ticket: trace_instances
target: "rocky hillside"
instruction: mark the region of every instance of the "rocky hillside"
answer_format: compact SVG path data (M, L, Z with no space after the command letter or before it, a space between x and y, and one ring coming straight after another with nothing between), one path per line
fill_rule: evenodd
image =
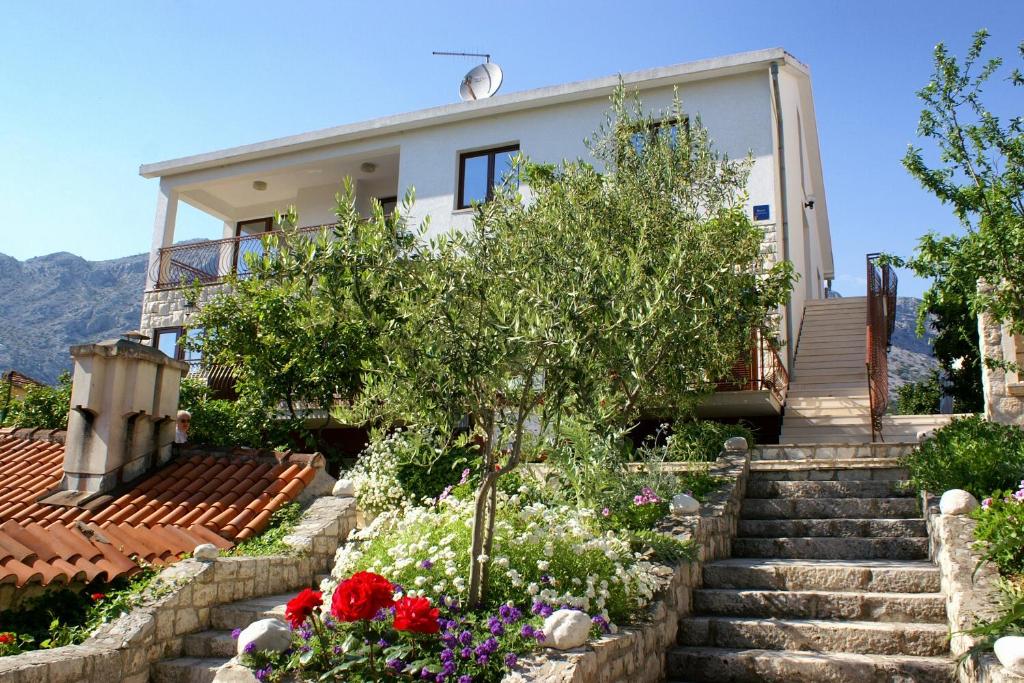
M916 325L917 309L922 300L910 297L899 297L897 301L896 322L891 351L889 355L889 379L891 391L905 383L925 379L932 371L938 367L931 348L933 333L930 327L922 338L916 335Z
M0 253L0 372L12 368L39 380L53 383L62 370L71 368L68 350L71 345L116 337L139 326L147 256L143 254L112 260L92 262L64 252L21 261Z

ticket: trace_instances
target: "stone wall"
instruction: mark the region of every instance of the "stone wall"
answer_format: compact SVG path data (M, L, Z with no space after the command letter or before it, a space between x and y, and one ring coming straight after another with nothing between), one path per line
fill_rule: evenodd
M800 460L878 458L897 458L909 454L916 444L875 442L862 444L829 444L771 445L757 446L752 449L751 460Z
M324 497L318 499L307 509L293 533L284 540L297 554L259 557L220 557L212 561L184 560L162 571L150 588L139 607L103 626L81 645L29 652L16 656L0 658L0 682L25 683L76 683L90 681L145 683L149 680L151 664L160 659L180 656L185 635L210 628L210 608L240 600L290 591L314 585L319 575L330 570L337 547L355 526L355 498Z
M159 328L186 326L190 310L187 306L183 289L162 289L144 292L143 297L140 330L143 334L152 338L154 331ZM200 305L222 291L224 284L204 286L201 290L199 302Z
M951 652L956 659L980 642L978 638L962 633L982 620L992 620L998 616L999 592L996 583L998 576L996 568L990 563L979 564L981 557L972 547L976 521L966 516L939 514L937 498L925 496L924 504L930 540L930 554L940 568L942 591L946 598L947 618L951 634ZM969 657L957 670L957 680L961 683L1024 683L1024 677L1011 673L1001 666L993 654L989 652Z
M1024 383L1020 373L999 368L991 368L983 365L982 373L985 407L985 416L989 420L1006 424L1015 424L1024 426ZM997 322L987 314L979 317L979 332L982 358L1019 364L1024 362L1024 342L1019 335L1011 335L1007 327Z
M615 683L627 681L634 683L653 683L665 679L667 651L675 641L679 619L691 613L693 590L701 585L703 563L726 558L730 555L732 538L736 533L741 505L749 472L749 458L746 452L725 453L712 465L710 473L728 479L721 489L710 495L697 514L663 520L657 530L684 540L691 539L698 545L698 558L694 562L676 567L670 584L662 590L635 625L576 649L560 652L549 650L521 659L516 672L506 677L505 683Z

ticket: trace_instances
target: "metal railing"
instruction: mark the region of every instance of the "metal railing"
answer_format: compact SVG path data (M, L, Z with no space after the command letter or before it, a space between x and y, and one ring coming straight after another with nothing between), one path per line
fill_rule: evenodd
M759 333L754 333L750 350L742 356L733 366L729 377L716 383L716 390L724 392L731 391L754 391L761 390L771 392L780 403L784 403L789 383L789 376L774 345Z
M896 299L898 278L888 263L879 264L880 254L874 253L866 256L867 278L866 355L865 359L868 383L873 440L882 440L882 417L887 410L889 399L888 364L887 357L895 327Z
M188 376L199 379L204 381L213 393L215 398L233 399L238 397L235 391L235 378L232 368L228 366L207 364L202 359L197 360L187 360L189 367Z
M155 289L171 289L189 286L198 281L202 285L213 284L223 281L230 274L234 273L243 278L249 273L244 257L249 254L263 254L266 237L283 235L283 231L276 230L267 233L181 244L161 248L153 265L151 274ZM305 235L331 229L333 225L316 225L297 229L297 233Z

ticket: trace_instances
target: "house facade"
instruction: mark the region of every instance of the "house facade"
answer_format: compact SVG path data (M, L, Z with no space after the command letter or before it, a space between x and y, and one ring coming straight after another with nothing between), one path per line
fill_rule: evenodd
M799 276L790 304L779 311L778 328L783 345L779 354L762 344L736 367L744 381L710 400L706 412L713 415L777 414L781 409L789 367L806 300L825 298L834 268L809 69L782 49L771 49L495 96L489 99L453 104L142 166L140 175L160 180L141 327L157 347L200 368L199 358L187 358L175 344L187 325L189 311L180 288L199 279L211 294L231 271L244 272L244 253L260 249L261 235L273 228L272 215L295 205L301 228L333 223L334 196L345 176L353 178L358 210L369 216L373 197L389 208L412 186L417 196L410 224L429 216L432 231L468 228L472 219L471 201L485 199L489 188L511 156L519 152L535 161L551 163L590 156L584 142L603 122L612 92L621 81L629 91L638 90L645 109L655 113L667 109L677 91L687 115L700 117L719 151L734 159L752 154L753 166L748 185L747 210L764 233L763 253L766 261L791 260ZM176 210L183 202L215 218L224 227L207 241L175 245Z

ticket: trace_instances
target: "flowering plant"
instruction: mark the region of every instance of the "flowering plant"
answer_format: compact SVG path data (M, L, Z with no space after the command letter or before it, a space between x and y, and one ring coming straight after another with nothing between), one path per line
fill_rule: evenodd
M33 649L34 645L34 640L30 635L10 631L0 633L0 657L19 654L26 650Z
M348 681L411 680L456 683L498 681L517 663L519 654L545 637L538 626L539 617L506 604L492 614L464 613L458 600L447 595L437 602L425 597L407 595L384 577L371 572L357 572L339 583L330 602L329 614L322 614L321 593L306 588L288 603L286 613L293 628L293 647L287 653L245 652L241 662L254 670L255 677L262 681L277 681L290 674L298 674L300 678L341 679Z
M997 491L990 497L983 500L982 505L972 513L978 523L975 529L975 536L986 560L994 562L1002 574L1007 575L1024 573L1024 479L1015 491Z

